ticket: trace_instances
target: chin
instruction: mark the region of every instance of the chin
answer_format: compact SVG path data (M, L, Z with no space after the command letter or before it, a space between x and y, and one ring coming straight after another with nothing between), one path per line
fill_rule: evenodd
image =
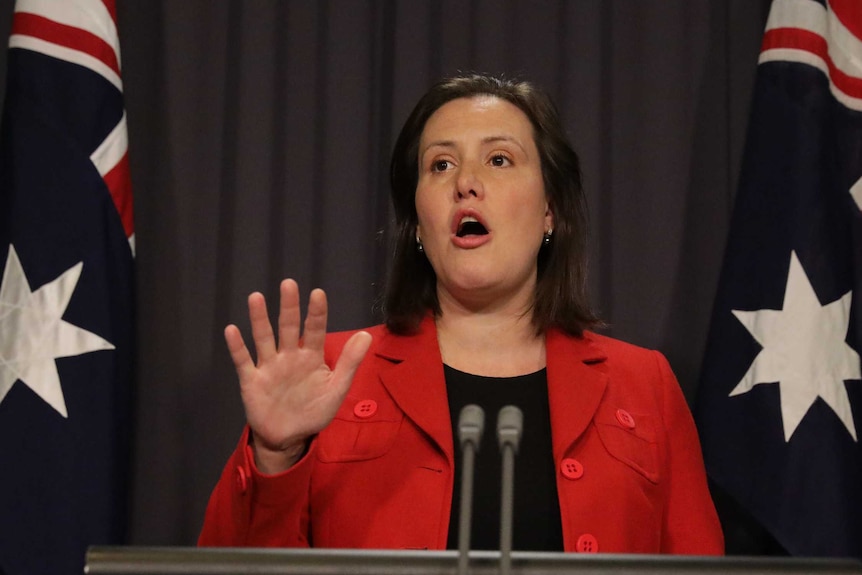
M450 285L449 292L465 300L478 299L484 300L502 296L509 291L518 291L514 288L507 288L507 284L501 278L477 277L470 277L468 278L462 278Z
M488 273L483 273L479 270L474 269L457 275L452 277L451 286L458 290L464 290L469 291L489 289L499 285L502 279Z

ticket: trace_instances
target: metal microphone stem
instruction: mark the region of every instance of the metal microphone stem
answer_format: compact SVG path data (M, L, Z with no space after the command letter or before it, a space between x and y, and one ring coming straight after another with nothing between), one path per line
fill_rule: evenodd
M500 568L501 575L509 575L511 568L512 537L513 533L514 466L515 450L512 444L508 443L503 446L502 453L501 521L500 544L501 559Z
M457 571L458 575L466 575L468 570L470 541L472 520L472 508L475 456L478 451L484 429L484 411L477 405L471 404L463 407L459 415L458 426L458 437L462 454L461 485L459 520L458 549L458 564Z
M468 568L472 518L472 498L474 469L476 449L472 442L465 442L462 449L462 468L458 547L458 565L457 574L466 575Z
M499 411L497 419L497 435L502 458L502 475L500 525L500 569L501 575L509 575L511 568L511 553L512 549L514 493L514 473L515 459L523 429L523 414L519 408L508 404Z

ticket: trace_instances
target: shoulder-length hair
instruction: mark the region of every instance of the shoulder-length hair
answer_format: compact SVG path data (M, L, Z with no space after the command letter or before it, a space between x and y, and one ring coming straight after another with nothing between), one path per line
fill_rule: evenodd
M430 116L444 104L454 99L488 95L510 102L524 112L532 124L534 139L540 156L545 191L554 220L553 234L548 244L543 246L538 256L538 271L532 310L532 322L539 334L553 326L573 335L580 335L583 330L601 324L589 305L586 287L588 222L586 201L581 182L580 160L568 141L556 108L547 94L527 82L476 74L447 78L435 84L420 99L403 126L394 147L390 167L391 196L394 206L396 225L394 252L383 301L384 320L390 331L401 334L413 333L429 311L439 316L441 312L436 289L436 275L425 255L417 250L416 239L417 217L415 198L419 172L418 148L421 135Z

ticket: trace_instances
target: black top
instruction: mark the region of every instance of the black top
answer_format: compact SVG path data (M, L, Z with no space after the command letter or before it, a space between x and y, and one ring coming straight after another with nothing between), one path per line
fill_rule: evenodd
M501 483L501 456L496 435L496 418L500 408L506 405L515 405L522 410L524 419L523 434L515 460L513 549L525 551L563 551L561 521L552 448L546 369L523 376L498 378L473 375L444 366L444 371L456 453L455 481L449 527L448 549L457 549L461 483L461 457L458 440L457 421L461 408L471 403L481 406L485 412L485 429L476 458L472 518L471 549L499 550Z

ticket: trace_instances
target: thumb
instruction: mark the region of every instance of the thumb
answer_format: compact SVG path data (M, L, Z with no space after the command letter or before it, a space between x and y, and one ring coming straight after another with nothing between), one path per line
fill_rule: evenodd
M350 385L357 369L367 352L372 341L372 336L368 332L360 331L353 335L347 342L343 348L334 368L333 372L334 380L337 381L339 386L343 386L345 392Z

